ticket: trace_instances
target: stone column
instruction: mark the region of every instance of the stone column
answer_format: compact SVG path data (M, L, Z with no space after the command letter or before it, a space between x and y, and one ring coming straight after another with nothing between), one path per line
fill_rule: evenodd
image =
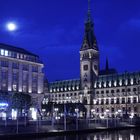
M1 66L1 60L0 63L0 81L3 81L2 80L2 76L1 78L2 73ZM0 91L1 89L1 82L0 83Z
M86 114L87 112L86 117L89 118L90 118L91 114L91 105L85 105L87 111Z
M12 63L13 62L9 61L8 70L8 91L12 91Z
M22 73L23 75L22 70L22 64L20 62L19 67L19 76L18 89L19 92L22 92Z
M32 65L29 65L28 78L28 92L31 93L32 93Z
M38 89L37 93L43 93L44 85L44 77L43 73L38 73L38 84L37 84L38 86L37 91Z

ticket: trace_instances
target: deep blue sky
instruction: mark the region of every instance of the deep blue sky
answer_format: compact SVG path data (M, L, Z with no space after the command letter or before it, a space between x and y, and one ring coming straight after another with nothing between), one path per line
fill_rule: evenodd
M20 47L22 47L39 55L41 59L45 64L45 72L48 79L50 81L66 79L75 78L79 78L79 50L81 46L84 32L84 24L87 14L87 0L0 0L0 43L6 43ZM119 72L130 71L138 71L140 68L140 0L91 0L92 17L94 22L95 32L97 40L99 45L100 51L100 62L101 68L104 68L106 55L109 59L109 63L111 67L115 67ZM15 21L18 25L18 30L14 32L8 32L5 28L5 24L9 21Z

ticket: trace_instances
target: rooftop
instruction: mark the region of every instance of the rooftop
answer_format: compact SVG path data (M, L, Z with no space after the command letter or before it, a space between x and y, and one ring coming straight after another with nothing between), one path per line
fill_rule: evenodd
M22 48L17 47L10 45L2 43L0 43L0 49L9 50L9 51L18 52L24 54L31 55L37 57L38 57L38 56Z

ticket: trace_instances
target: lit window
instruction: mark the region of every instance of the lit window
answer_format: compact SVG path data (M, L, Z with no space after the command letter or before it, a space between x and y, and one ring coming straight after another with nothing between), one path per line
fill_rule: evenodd
M17 57L19 60L19 54L17 52Z
M63 91L63 88L61 88L61 91Z
M68 88L70 92L71 88L71 87Z
M104 82L104 87L106 87L106 82Z
M79 90L79 87L77 85L77 90Z
M109 87L111 87L111 81L109 81Z
M101 82L99 82L99 88L101 88Z
M125 85L128 85L128 80L125 80Z
M97 83L95 83L94 86L95 89L97 87Z
M120 80L119 85L122 86L122 80Z
M4 55L4 50L1 50L1 55Z
M23 55L21 53L20 55L20 59L23 59Z
M13 84L13 91L17 91L17 85L15 84Z
M8 56L12 57L11 56L11 52L8 51Z
M25 85L23 85L23 92L27 92L27 86Z
M133 79L131 79L131 85L133 85Z
M5 56L8 56L8 52L9 51L5 50Z
M75 90L75 87L73 85L72 89Z
M114 82L114 86L116 87L117 86L117 82L115 80Z

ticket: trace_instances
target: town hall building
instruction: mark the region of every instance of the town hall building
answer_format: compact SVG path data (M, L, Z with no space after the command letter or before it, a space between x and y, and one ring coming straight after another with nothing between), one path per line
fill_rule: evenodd
M130 116L138 116L140 111L139 109L140 95L140 72L136 72L130 73L132 72L119 73L114 69L110 69L108 64L108 60L106 60L106 66L105 70L100 70L100 53L98 45L94 31L94 25L91 18L90 2L89 0L88 10L88 14L87 19L85 25L85 30L82 45L80 49L80 79L74 79L58 81L52 82L47 84L47 89L45 92L45 96L50 98L44 98L43 103L47 105L48 101L57 104L65 104L69 103L73 104L78 103L84 104L86 108L87 112L87 116L105 117L107 113L110 117L118 115L122 116L126 114Z

